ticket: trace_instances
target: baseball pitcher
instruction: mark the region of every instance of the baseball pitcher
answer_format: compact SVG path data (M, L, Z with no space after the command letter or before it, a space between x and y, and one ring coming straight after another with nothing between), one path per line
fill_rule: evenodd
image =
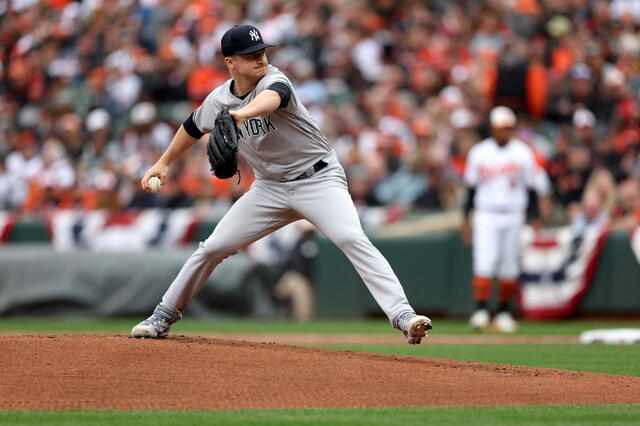
M497 277L499 285L499 310L493 321L494 329L503 332L515 332L517 324L509 310L509 303L515 294L519 272L519 235L529 213L533 220L538 221L537 195L534 189L537 185L537 175L542 172L536 165L534 153L525 143L513 137L516 124L516 116L512 110L502 105L491 110L490 119L492 136L473 146L469 152L464 177L468 190L464 211L462 238L467 243L472 242L473 262L473 290L477 308L470 318L470 326L475 329L486 329L490 324L490 314L487 304L490 297L493 279ZM470 217L472 208L474 212L472 223Z
M142 180L142 187L149 191L148 180L155 175L164 183L171 163L205 134L210 133L208 152L214 174L225 179L234 175L238 151L253 169L256 178L250 189L230 209L211 234L188 259L149 318L132 328L132 336L158 338L168 336L172 323L177 321L219 263L256 240L294 221L305 218L343 251L352 263L393 326L403 332L409 344L418 344L431 327L431 319L415 313L390 265L364 234L347 187L345 175L331 146L297 96L289 79L280 71L268 63L265 49L274 46L264 43L258 29L250 25L239 25L229 30L222 37L221 50L231 78L211 92L202 104L186 119L161 157L146 173Z

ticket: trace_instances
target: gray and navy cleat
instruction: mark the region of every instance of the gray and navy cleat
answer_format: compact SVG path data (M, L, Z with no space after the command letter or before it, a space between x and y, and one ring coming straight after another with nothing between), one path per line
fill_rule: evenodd
M165 307L160 302L156 307L152 315L148 318L137 325L133 328L131 333L133 337L141 338L145 337L152 338L163 338L168 335L172 324L181 319L182 315L180 312L175 312Z
M428 317L416 314L412 312L406 312L401 314L396 321L396 328L402 331L409 344L419 344L422 338L427 336L427 331L432 328L432 322Z

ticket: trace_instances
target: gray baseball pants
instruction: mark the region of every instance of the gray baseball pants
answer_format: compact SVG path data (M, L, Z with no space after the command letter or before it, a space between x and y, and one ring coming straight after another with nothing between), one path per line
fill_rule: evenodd
M343 251L354 266L370 292L389 319L393 326L400 313L413 310L409 304L402 286L388 262L363 232L354 204L348 191L344 171L333 154L328 161L329 165L309 178L283 183L256 179L249 191L237 200L215 228L213 232L188 259L163 297L162 304L175 311L183 311L205 284L217 265L229 256L264 236L296 220L306 219Z

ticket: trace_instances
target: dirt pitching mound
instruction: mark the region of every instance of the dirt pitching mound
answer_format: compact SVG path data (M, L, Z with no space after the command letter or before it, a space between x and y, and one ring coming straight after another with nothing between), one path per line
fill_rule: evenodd
M448 406L617 403L640 403L640 378L620 376L415 357L404 357L287 346L271 343L261 343L181 336L158 340L99 335L57 335L53 336L0 336L0 409L253 409L374 406Z

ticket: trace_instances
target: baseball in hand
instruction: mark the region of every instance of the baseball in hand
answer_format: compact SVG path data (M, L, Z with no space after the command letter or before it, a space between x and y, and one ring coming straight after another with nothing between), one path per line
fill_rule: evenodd
M156 176L152 176L152 177L148 179L147 184L151 191L152 192L157 192L161 189L162 185L162 183L160 179Z

